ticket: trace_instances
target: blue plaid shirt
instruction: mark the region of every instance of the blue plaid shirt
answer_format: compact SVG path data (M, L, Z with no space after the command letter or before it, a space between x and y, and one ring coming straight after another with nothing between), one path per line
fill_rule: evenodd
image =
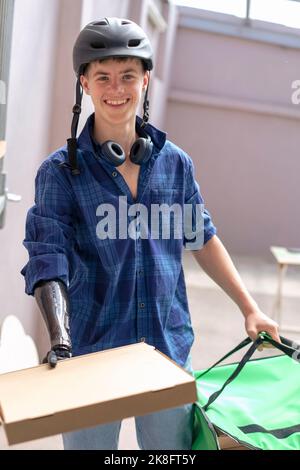
M89 118L78 140L78 164L81 172L79 176L72 176L70 170L58 165L67 159L66 145L49 156L39 168L35 182L35 205L28 211L26 223L26 237L23 243L29 253L29 260L22 270L26 284L25 293L33 296L35 284L41 280L59 279L64 282L68 289L70 305L70 329L74 356L143 341L154 346L182 366L186 361L194 339L187 299L182 262L182 250L187 241L184 235L181 239L126 238L100 239L96 232L98 222L97 207L101 204L108 203L115 207L118 214L119 196L127 196L127 208L138 201L150 209L150 204L193 204L204 204L197 184L194 179L193 165L189 156L166 138L166 134L149 124L145 129L152 139L153 145L152 157L142 165L139 176L137 201L134 201L128 186L119 171L101 158L101 148L92 139L94 113ZM204 213L204 244L217 232L209 213L205 208ZM137 117L138 125L142 121Z

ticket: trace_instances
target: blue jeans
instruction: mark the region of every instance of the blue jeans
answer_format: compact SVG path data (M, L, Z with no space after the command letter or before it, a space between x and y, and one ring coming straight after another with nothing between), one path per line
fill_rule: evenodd
M136 434L139 447L144 450L190 450L192 445L193 421L194 411L193 404L188 404L180 407L168 409L151 414L135 417ZM114 422L73 432L63 434L64 450L118 450L119 435L122 421L116 421ZM189 356L184 367L188 372L192 373L191 356Z

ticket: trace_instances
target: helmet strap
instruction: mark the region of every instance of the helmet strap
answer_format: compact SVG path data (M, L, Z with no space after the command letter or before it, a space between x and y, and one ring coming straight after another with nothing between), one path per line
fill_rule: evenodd
M76 138L78 126L81 110L81 105L83 92L80 80L80 77L78 77L76 85L76 102L73 108L72 113L73 111L73 117L71 127L71 138L67 139L68 159L68 163L61 166L66 166L71 168L72 175L76 175L81 174L77 166L77 138Z
M149 74L149 78L148 83L145 94L143 106L143 116L141 126L141 128L144 128L147 124L149 120L149 105L148 94L150 79L150 71Z

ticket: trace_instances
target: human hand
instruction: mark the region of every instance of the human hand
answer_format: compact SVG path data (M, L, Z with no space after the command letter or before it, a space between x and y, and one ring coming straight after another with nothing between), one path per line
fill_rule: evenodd
M278 329L278 324L273 320L262 312L258 307L246 315L245 320L245 327L248 335L253 341L257 338L258 334L263 331L267 333L276 341L280 343L281 342ZM263 343L257 350L262 351L264 347L273 347L268 343Z

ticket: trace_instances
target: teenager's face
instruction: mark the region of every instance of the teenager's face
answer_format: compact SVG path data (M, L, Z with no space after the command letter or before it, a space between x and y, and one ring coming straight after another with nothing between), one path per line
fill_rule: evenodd
M142 95L143 90L147 87L149 76L149 72L144 72L141 60L128 58L128 60L119 62L115 60L111 59L101 63L95 62L91 63L87 75L81 77L81 83L86 93L91 96L95 108L96 114L101 115L102 119L111 124L118 124L132 120L135 122L136 111Z

